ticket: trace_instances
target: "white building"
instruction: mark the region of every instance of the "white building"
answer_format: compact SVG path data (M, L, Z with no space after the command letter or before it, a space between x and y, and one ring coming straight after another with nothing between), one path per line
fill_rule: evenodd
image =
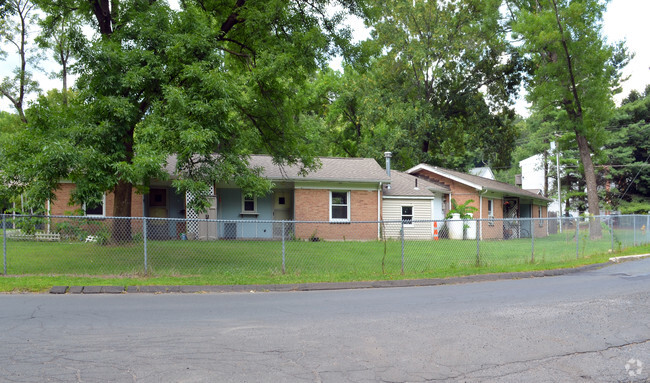
M544 154L537 154L518 162L521 169L521 187L526 190L542 194L544 190ZM553 194L546 197L553 199L553 202L549 204L548 211L559 213L560 207L557 197L557 192L548 194ZM555 174L547 174L547 181L549 190L553 189L557 190L556 183L556 178ZM547 157L547 161L551 161L555 159L555 157ZM551 168L550 163L547 169Z

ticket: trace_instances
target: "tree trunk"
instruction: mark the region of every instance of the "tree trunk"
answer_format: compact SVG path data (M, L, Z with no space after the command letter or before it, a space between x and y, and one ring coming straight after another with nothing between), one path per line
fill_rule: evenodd
M581 161L583 165L587 191L587 195L588 211L591 216L599 216L599 202L595 172L595 170L591 156L591 152L586 137L576 131L576 135ZM602 236L602 229L600 225L600 220L596 218L589 221L590 237L592 239L600 239Z
M115 198L113 208L113 217L131 217L131 208L132 184L124 181L119 181L115 188L114 192ZM123 218L114 218L112 230L112 239L117 242L127 242L132 240L132 233L131 220Z

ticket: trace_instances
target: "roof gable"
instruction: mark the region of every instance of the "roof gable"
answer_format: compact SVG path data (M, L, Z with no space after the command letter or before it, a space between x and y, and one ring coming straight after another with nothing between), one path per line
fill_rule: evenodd
M407 173L394 170L391 170L391 179L390 186L386 185L383 186L383 195L387 197L409 197L432 198L434 197L433 193L437 192L446 194L450 193L450 189L443 185L439 185L433 182L422 179Z
M420 164L406 171L411 174L427 171L471 187L479 191L485 190L500 193L504 195L508 195L532 198L538 200L542 200L548 202L553 201L536 193L531 192L510 184L478 176L468 174L448 169L436 167L425 164Z

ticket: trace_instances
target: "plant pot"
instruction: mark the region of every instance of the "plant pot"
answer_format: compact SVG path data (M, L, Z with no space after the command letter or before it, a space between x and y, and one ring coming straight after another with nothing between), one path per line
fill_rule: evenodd
M464 238L467 239L476 239L476 221L472 219L472 215L473 214L469 213L467 214L471 217L468 219L463 220L465 230L465 234Z
M449 235L449 239L463 239L463 226L464 222L460 218L460 214L454 213L452 216L451 220L448 221Z

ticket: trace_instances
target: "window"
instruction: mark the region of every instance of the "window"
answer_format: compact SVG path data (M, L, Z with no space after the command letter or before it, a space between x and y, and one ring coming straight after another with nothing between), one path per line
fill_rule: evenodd
M334 221L349 222L350 218L350 208L349 199L350 193L347 191L330 191L330 221Z
M242 198L242 214L257 214L257 201L256 197L252 196L245 196L245 194Z
M542 217L542 207L540 206L538 206L538 213L539 223L539 227L543 227L543 220L541 219Z
M412 225L413 223L413 207L411 206L402 206L402 221L404 225Z
M488 199L488 219L490 219L488 222L488 225L492 226L494 225L494 221L492 219L494 219L494 202L492 199Z
M105 194L102 198L102 201L98 204L84 204L83 206L83 210L86 216L105 216L105 198L106 200Z

